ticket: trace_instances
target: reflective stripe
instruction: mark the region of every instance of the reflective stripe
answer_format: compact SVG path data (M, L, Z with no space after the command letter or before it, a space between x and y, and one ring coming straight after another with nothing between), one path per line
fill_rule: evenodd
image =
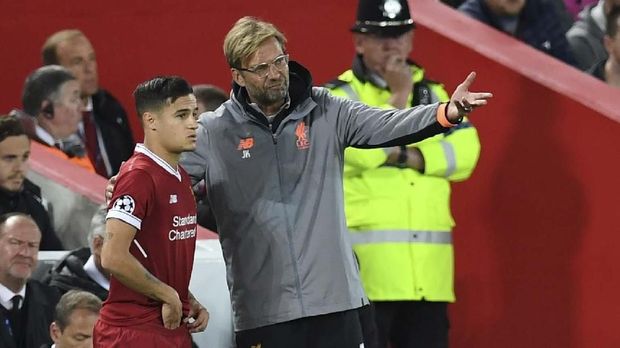
M351 85L347 83L341 86L339 86L347 95L349 98L350 99L354 101L359 101L359 98L356 92L352 89Z
M446 172L445 173L445 177L449 177L455 172L456 168L456 157L455 152L453 146L450 142L442 141L441 140L441 145L443 149L447 164Z
M416 243L439 244L452 244L452 236L450 231L423 231L401 230L375 230L371 231L350 231L351 240L354 245L380 243Z

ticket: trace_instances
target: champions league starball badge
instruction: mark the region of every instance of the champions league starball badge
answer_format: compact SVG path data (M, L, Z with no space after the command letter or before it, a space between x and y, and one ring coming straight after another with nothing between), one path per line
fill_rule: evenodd
M134 210L135 208L135 204L134 200L131 196L127 195L123 195L123 196L117 199L114 204L111 210L115 210L131 214Z
M388 18L393 19L397 17L400 13L402 10L402 6L399 1L395 0L386 0L383 5L382 7L383 15Z

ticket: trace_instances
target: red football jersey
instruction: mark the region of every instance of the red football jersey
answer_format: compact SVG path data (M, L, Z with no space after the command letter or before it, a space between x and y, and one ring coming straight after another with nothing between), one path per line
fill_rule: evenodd
M156 278L174 288L178 293L183 305L184 317L189 313L188 290L193 265L196 237L196 205L189 176L181 167L174 168L141 144L137 144L134 155L122 166L118 176L113 198L110 202L107 218L119 219L137 229L135 238L130 247L130 253ZM155 324L164 329L161 316L161 303L130 289L111 276L109 295L103 306L100 315L101 320L111 325L120 326L139 326L146 323L150 328Z

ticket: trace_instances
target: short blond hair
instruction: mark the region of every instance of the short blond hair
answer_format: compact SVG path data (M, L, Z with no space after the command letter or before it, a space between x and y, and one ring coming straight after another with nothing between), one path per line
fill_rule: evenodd
M242 61L256 52L258 48L264 41L273 37L278 41L283 51L285 50L286 38L273 24L266 22L254 17L247 16L238 20L228 33L225 38L223 47L225 56L230 67L233 68L240 68Z
M59 63L57 53L57 49L58 45L62 42L67 41L79 36L86 37L80 30L76 29L66 29L57 32L48 37L43 46L41 51L42 57L43 65L58 65Z
M75 310L82 309L98 315L102 306L102 301L96 296L90 292L79 290L70 290L61 297L55 308L54 321L59 328L61 332L68 326L72 324L70 321L72 315Z

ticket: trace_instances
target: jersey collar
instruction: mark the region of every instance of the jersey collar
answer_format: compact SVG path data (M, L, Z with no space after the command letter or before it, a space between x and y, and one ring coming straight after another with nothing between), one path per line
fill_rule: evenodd
M174 176L181 182L181 176L178 170L178 164L176 169L174 168L164 160L146 147L143 143L138 143L135 148L135 152L143 154L150 158L157 164L165 170L170 174Z

